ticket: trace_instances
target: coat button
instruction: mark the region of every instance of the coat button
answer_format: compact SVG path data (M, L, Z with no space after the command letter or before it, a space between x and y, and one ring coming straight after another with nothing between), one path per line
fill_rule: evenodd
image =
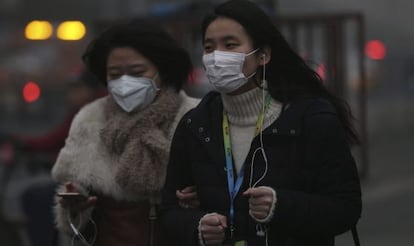
M290 132L291 135L293 135L297 132L293 129L291 129Z
M186 123L189 124L193 121L189 118L190 119L187 119Z
M203 140L205 140L205 142L210 142L210 137L207 137Z
M272 133L276 134L278 132L277 128L273 128L275 129L272 129Z
M205 128L201 127L198 129L199 133L201 133L205 130L203 129Z

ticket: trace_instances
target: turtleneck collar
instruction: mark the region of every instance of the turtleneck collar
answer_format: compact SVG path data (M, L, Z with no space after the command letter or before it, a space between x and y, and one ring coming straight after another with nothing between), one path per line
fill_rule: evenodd
M228 119L231 124L243 126L252 125L256 124L259 112L262 110L262 104L263 100L262 89L258 87L253 89L239 95L233 95L233 96L222 93L223 106L228 116Z

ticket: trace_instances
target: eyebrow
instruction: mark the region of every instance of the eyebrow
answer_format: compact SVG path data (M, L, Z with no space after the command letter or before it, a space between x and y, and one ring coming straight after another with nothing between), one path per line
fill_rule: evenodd
M143 64L138 63L136 64L131 64L126 66L122 66L123 68L133 69L136 68L145 68L145 65ZM115 69L119 69L121 66L117 65L109 65L108 67L107 65L107 70Z
M239 41L239 38L236 37L232 35L225 35L227 36L220 37L219 40L222 41L228 41L232 40ZM204 41L204 43L213 42L214 42L214 38L206 38Z

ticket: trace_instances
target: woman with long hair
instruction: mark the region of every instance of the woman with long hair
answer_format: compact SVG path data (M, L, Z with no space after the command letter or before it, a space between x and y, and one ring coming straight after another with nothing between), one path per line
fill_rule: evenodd
M324 87L320 78L291 48L266 14L257 5L245 0L231 0L216 7L213 13L205 18L202 24L203 62L208 80L217 91L206 95L198 106L185 115L179 124L173 139L162 206L163 221L170 232L181 245L266 245L291 246L308 245L329 246L334 245L334 237L352 228L358 221L361 211L361 193L357 169L350 150L350 145L359 141L352 124L352 115L345 101L332 94ZM198 208L185 210L178 205L176 190L189 185L196 186L200 204ZM185 222L181 227L174 226L174 221L179 219Z

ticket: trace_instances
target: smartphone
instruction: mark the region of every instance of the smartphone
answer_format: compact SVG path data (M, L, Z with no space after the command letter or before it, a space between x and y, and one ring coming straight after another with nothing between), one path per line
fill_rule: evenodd
M61 192L57 193L57 196L67 199L75 199L82 200L87 199L87 197L79 193L75 192Z

